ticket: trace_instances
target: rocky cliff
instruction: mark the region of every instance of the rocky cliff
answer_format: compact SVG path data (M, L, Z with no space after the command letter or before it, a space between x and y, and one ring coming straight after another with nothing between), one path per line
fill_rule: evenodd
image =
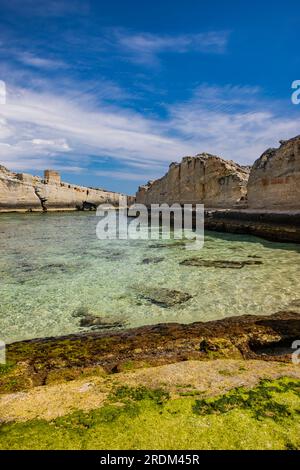
M247 190L247 184L249 173L249 169L241 166L232 161L228 161L213 155L204 153L193 157L184 157L180 164L174 163L171 164L166 175L160 179L150 182L146 185L140 187L136 195L136 202L148 205L155 203L173 203L188 204L203 203L206 207L223 208L230 208L242 203L245 198Z
M139 188L136 197L137 202L149 205L153 203L203 203L207 208L238 209L246 209L262 211L300 211L300 136L284 141L280 141L280 147L266 150L260 158L256 160L252 167L245 167L210 154L201 154L194 157L184 157L180 164L172 163L166 175Z
M260 158L256 160L251 170L248 185L248 207L254 209L281 210L300 210L300 135L289 140L280 142L280 147L276 149L272 148L264 152Z
M172 203L188 204L203 203L207 209L247 209L261 211L300 211L300 135L287 141L282 141L279 149L268 149L254 164L251 169L213 155L204 153L191 157L184 157L180 163L172 163L166 175L139 188L136 197L136 202L148 205L155 203ZM46 169L44 179L27 174L19 174L11 172L4 167L0 165L0 211L31 210L58 210L91 208L105 202L117 205L119 200L119 194L99 189L87 188L62 182L58 173ZM128 203L133 204L134 198L128 197Z
M120 194L99 189L95 189L78 186L62 182L58 173L47 169L43 179L29 174L11 172L4 167L0 166L0 212L19 211L64 210L86 209L94 208L101 203L110 203L114 205L118 205Z

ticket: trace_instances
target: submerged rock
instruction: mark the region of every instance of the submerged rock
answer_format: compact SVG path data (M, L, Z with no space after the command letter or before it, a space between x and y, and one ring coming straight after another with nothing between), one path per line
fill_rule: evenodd
M124 252L120 251L107 250L103 250L100 254L101 257L106 260L113 261L118 261L122 259L126 256Z
M112 322L108 319L92 315L87 315L83 317L82 317L80 321L80 326L83 327L96 327L100 329L119 328L123 327L124 325L122 322L118 321L114 321Z
M142 264L156 264L161 262L165 260L164 259L163 257L157 257L155 258L145 258L142 260Z
M72 316L81 318L79 323L81 327L90 327L93 329L102 329L117 328L121 328L125 326L125 322L118 320L112 321L106 317L97 316L91 313L88 307L82 306L74 310Z
M39 267L40 272L41 271L52 272L57 272L61 271L62 272L66 272L70 270L74 269L74 266L68 265L64 263L52 263Z
M139 297L148 301L156 305L166 308L172 307L178 304L184 303L192 298L192 295L188 294L188 293L170 289L164 288L156 288L146 287L148 288L139 289L138 295Z
M179 264L187 266L206 267L211 267L225 269L227 268L232 269L240 269L245 266L252 265L259 265L263 264L262 261L252 260L241 261L229 260L207 260L196 258L192 258L184 260Z
M176 240L171 243L166 243L160 242L154 243L149 245L149 248L155 248L153 249L164 248L172 248L185 247L188 240L184 240L180 239L181 240Z
M84 306L82 306L75 309L72 314L73 317L83 317L89 315L90 315L89 308Z

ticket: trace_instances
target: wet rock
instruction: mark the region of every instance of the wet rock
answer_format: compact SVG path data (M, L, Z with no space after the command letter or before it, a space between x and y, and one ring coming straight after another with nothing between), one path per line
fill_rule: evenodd
M217 358L240 358L291 363L291 346L294 340L300 338L300 313L288 311L267 315L245 315L214 321L185 324L172 323L147 326L120 331L104 330L83 332L62 337L28 340L7 345L7 359L9 364L15 364L7 372L0 374L0 393L21 391L39 385L44 385L51 376L59 376L78 377L84 367L103 367L107 372L122 371L122 365L132 363L134 367L162 365L190 359L197 360L205 360Z
M191 299L192 297L191 295L185 292L164 288L150 288L152 287L144 289L138 289L138 296L141 298L161 307L166 308L172 307L179 304L183 303Z
M145 258L142 260L142 264L156 264L161 262L165 260L164 259L163 257L157 257L155 258Z
M229 260L207 260L196 258L191 258L183 261L179 264L186 266L205 267L211 267L225 269L240 269L245 266L258 265L264 264L260 261L252 260L241 261Z
M209 339L203 339L200 343L199 348L200 352L204 352L205 353L223 351L230 347L228 340L221 338L217 338L219 339L213 338L214 339L207 338Z

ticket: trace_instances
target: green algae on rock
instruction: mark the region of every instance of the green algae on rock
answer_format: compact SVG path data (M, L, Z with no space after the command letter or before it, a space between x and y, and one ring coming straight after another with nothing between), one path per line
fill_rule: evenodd
M187 324L162 324L115 332L105 332L98 331L73 335L14 343L7 346L7 359L18 368L18 380L14 375L14 369L0 375L0 392L19 390L46 383L48 376L56 371L71 370L79 370L86 367L101 366L108 372L118 372L129 363L131 368L165 364L193 359L235 358L273 360L291 362L292 342L300 337L300 313L287 311L265 316L244 315L211 322Z
M235 388L226 394L218 397L209 399L205 398L196 400L193 408L193 412L200 415L215 414L223 414L235 409L244 409L250 411L257 420L261 420L264 418L270 418L277 421L289 417L294 413L300 416L300 409L291 409L288 405L277 400L278 395L290 392L296 395L297 399L300 400L300 381L287 378L282 378L277 381L263 380L253 389L247 389L244 387Z
M299 394L300 380L292 380L287 378L264 382L249 390L237 390L226 393L211 401L218 404L214 410L211 405L199 407L199 399L191 396L172 399L162 391L127 387L119 389L99 408L88 412L76 411L51 421L39 420L32 420L22 423L0 424L1 439L0 444L1 449L153 449L233 449L237 450L248 449L300 449L300 424L299 415L300 399ZM225 412L219 413L220 408L224 408ZM247 401L250 396L255 399ZM266 396L269 400L265 406Z

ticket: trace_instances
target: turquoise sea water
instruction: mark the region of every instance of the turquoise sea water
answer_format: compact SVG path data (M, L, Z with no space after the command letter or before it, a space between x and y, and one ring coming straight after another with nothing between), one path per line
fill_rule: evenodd
M183 322L206 321L240 314L269 314L287 308L300 309L300 246L286 244L276 244L253 237L206 232L204 248L199 251L187 251L183 245L175 241L138 240L134 241L114 240L98 240L95 231L98 220L95 213L50 213L44 214L1 214L0 219L0 339L9 342L23 339L67 334L91 329L80 325L80 320L76 312L83 310L92 315L123 323L126 328L163 322ZM212 267L186 266L179 263L195 256L204 260L219 260L238 261L257 260L263 264L236 269ZM167 307L154 302L145 295L150 288L176 290L190 295L189 300Z

